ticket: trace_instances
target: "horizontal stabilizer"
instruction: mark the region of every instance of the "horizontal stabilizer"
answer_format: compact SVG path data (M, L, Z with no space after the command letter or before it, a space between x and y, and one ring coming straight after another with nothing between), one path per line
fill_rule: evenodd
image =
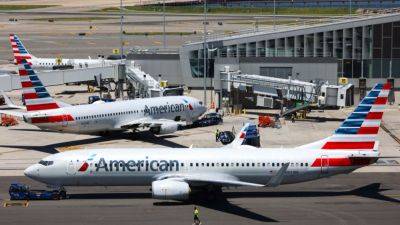
M13 103L11 99L4 93L5 92L1 90L0 93L3 97L6 104L7 108L12 109L22 109L26 110L26 107L22 106L19 106Z
M11 116L17 117L21 119L23 119L23 118L25 114L24 112L9 110L0 110L0 114L3 114Z

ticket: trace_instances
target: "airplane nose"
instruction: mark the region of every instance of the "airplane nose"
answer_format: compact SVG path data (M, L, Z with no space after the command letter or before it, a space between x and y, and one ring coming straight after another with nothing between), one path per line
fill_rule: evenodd
M35 165L31 165L33 166L30 166L24 170L24 175L30 178L31 178L35 179L33 178L37 177L38 173L37 175L37 170Z

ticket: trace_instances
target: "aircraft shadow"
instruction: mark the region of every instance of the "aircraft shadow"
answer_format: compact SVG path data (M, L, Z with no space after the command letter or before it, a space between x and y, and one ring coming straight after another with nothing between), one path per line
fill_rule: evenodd
M58 131L48 130L33 129L25 128L9 128L9 130L17 131L32 132L38 132L53 133L59 133Z
M166 147L177 148L187 148L186 146L167 140L177 136L173 135L156 136L152 133L148 131L142 132L138 132L134 133L128 132L114 132L108 135L104 136L98 136L86 139L63 142L52 144L40 146L30 145L0 145L0 147L8 148L12 148L32 150L46 153L51 154L58 153L57 148L76 146L90 144L98 143L115 140L138 140L149 143L161 145ZM35 129L29 130L30 131L34 131L43 132L40 130L33 130Z
M163 207L166 206L189 205L196 205L211 209L229 214L236 215L246 218L263 222L279 222L273 219L251 211L236 205L230 203L226 198L223 197L213 201L207 201L203 199L197 198L193 198L189 201L181 202L170 201L156 202L152 205ZM151 193L141 192L143 193L100 193L78 194L68 194L69 199L151 199L152 197Z
M346 119L342 118L331 118L323 117L311 116L307 116L306 119L300 121L305 122L317 122L321 123L326 122L342 122Z
M280 197L284 197L288 198L292 197L296 198L309 197L325 197L348 196L356 196L374 199L384 201L396 203L400 203L400 200L383 195L379 192L385 191L390 189L380 189L381 183L373 183L368 185L348 191L302 191L290 192L292 191L284 192L279 191L275 192L225 192L224 195L227 198L244 198L242 197L251 198L257 198Z
M259 198L282 197L290 198L325 197L348 196L356 196L400 204L400 200L383 195L379 192L385 191L391 189L384 189L380 188L381 184L379 183L374 183L348 191L307 191L259 192L223 192L223 195L218 199L211 201L199 197L193 198L189 201L183 202L168 201L156 202L153 204L156 206L165 207L181 205L196 205L211 209L225 213L236 215L253 220L264 222L280 222L274 219L254 212L229 202L229 199L242 198ZM69 194L69 199L152 199L151 193L143 192L141 193L101 193L79 194Z

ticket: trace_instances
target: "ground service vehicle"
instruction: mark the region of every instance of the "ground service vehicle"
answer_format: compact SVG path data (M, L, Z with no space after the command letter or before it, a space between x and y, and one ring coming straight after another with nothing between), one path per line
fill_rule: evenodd
M234 140L235 136L234 135L231 131L222 131L221 133L220 131L218 138L224 146L225 145L226 145L230 143Z
M202 127L215 125L222 124L223 122L222 116L220 114L216 113L207 113L209 114L205 114L202 118L198 120L193 122L193 126L198 127Z
M66 198L66 194L65 190L60 189L58 190L31 190L29 186L19 183L12 183L9 188L9 193L11 201L12 200L57 200L61 199Z

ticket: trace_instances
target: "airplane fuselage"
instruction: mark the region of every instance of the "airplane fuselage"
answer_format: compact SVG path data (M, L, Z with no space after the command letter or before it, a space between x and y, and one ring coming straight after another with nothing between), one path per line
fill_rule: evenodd
M173 149L153 148L149 149L112 149L80 150L61 153L44 158L44 162L52 162L48 165L36 164L28 168L25 172L29 177L49 185L60 186L121 186L150 185L153 181L165 178L171 179L175 176L187 175L199 177L219 174L223 177L235 177L241 181L262 184L267 184L271 179L285 163L290 163L281 184L288 184L308 181L343 173L349 173L356 169L374 162L369 159L354 162L348 158L357 151L331 151L288 149L265 149L248 146L242 146L238 148L212 149L208 148L194 149L187 148Z
M39 58L33 57L35 58L30 59L33 68L36 69L40 68L45 69L53 69L54 66L65 66L69 65L74 67L74 69L79 69L95 67L100 67L112 65L117 64L121 61L119 60L108 60L100 58L96 59L90 59L92 58L84 59L71 59L43 58Z
M131 127L126 125L134 121L140 121L140 119L161 119L192 122L205 112L206 109L200 104L198 100L190 97L180 96L172 96L170 97L161 97L111 102L101 102L88 105L78 105L54 109L37 111L30 113L24 117L25 121L42 129L51 130L74 133L92 133L106 131L110 131L131 129L135 128L134 123Z

